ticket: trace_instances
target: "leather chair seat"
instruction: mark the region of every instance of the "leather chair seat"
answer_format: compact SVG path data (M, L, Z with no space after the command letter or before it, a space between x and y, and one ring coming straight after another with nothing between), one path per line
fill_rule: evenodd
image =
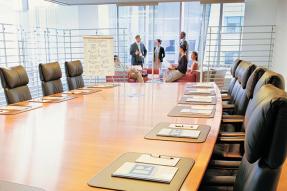
M7 104L11 104L32 99L30 91L28 87L29 79L26 71L24 67L22 66L14 66L16 67L6 68L0 68L1 83L4 90L6 100Z
M68 86L69 90L73 90L75 89L82 88L85 86L84 81L82 76L83 72L83 68L80 60L75 60L77 61L65 62L65 69L67 81Z
M40 64L39 65L39 72L41 81L43 96L48 96L53 94L62 93L63 91L63 86L61 80L62 74L60 66L58 62L52 62L54 63Z

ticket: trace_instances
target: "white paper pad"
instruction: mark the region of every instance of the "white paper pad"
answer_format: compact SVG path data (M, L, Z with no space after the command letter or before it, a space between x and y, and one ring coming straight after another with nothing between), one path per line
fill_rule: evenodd
M190 130L176 129L172 129L164 128L160 130L157 134L157 135L162 136L176 137L185 138L198 138L200 134L200 131L196 130Z
M211 103L213 98L212 96L191 96L193 97L188 97L186 100L186 102L198 102Z
M213 110L214 108L214 106L212 105L191 105L190 107L191 109L200 110Z
M209 83L194 83L196 84L192 84L188 87L200 87L209 88L213 88L213 85Z
M143 154L134 162L149 164L159 165L168 166L176 166L180 159L181 158L176 158L168 156L155 155L147 154Z
M171 167L155 165L138 163L126 162L118 169L111 176L120 177L143 180L159 182L166 183L170 183L175 175L178 169L177 167Z
M198 129L199 125L195 125L185 124L171 124L170 123L169 128L178 129L187 129L194 130Z
M29 108L29 106L19 106L7 105L9 106L0 107L0 110L13 110L20 111L25 110Z
M211 94L213 91L213 89L190 89L189 88L188 93L192 93L205 94Z
M193 109L185 108L183 109L179 112L184 113L196 114L201 115L211 115L212 114L212 110L205 110Z

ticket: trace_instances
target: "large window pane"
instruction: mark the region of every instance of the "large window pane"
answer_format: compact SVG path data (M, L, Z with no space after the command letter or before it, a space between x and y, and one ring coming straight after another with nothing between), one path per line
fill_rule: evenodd
M189 43L189 51L199 51L200 34L201 32L202 25L203 5L198 2L185 2L187 3L183 3L183 18L182 23L183 29L187 34L187 39ZM189 61L191 62L190 58Z
M165 48L166 52L166 56L165 60L169 63L176 63L178 58L178 50L180 26L179 27L180 21L180 3L160 3L158 7L157 8L155 22L155 38L158 38L162 40L162 46ZM167 64L162 66L164 67L168 67Z

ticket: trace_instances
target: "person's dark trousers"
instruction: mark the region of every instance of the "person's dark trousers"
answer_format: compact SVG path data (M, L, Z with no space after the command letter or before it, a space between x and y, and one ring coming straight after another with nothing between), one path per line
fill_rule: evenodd
M132 66L141 66L143 69L143 63L134 63L136 64L132 64Z

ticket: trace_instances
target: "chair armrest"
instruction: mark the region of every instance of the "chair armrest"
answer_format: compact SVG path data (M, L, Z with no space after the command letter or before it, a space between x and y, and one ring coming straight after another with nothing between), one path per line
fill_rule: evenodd
M233 104L223 104L222 107L224 109L229 109L227 110L231 109L231 110L235 108L235 105Z
M205 186L203 187L208 186L233 186L235 183L235 176L218 176L214 175L216 176L205 176L202 183ZM216 189L210 189L213 190L218 190Z
M232 168L233 169L238 169L241 163L241 161L235 161L219 160L212 160L209 165L212 168L230 169Z
M245 132L220 132L219 135L221 137L235 137L233 138L241 137L245 137Z
M222 122L223 123L243 123L244 121L244 119L239 119L241 118L235 119L224 119L223 117Z
M241 115L223 115L222 118L222 123L243 123L244 121L245 116Z
M221 136L223 137L218 137L217 141L218 143L229 144L233 144L244 143L245 139L245 135L243 138L243 136L235 137L227 137Z
M222 118L225 119L243 119L244 121L245 116L241 115L229 115L225 114L227 115L222 115Z
M231 96L227 95L222 95L221 98L222 96L222 101L229 101L231 98Z

